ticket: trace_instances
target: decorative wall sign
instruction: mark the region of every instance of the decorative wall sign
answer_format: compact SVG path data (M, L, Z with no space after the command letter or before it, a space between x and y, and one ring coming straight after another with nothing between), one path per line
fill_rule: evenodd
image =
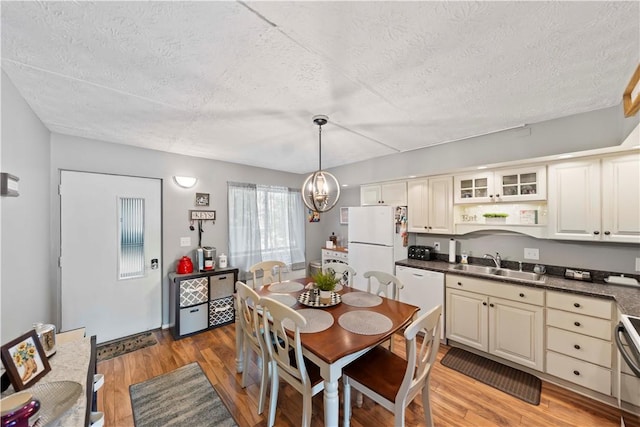
M2 346L0 350L0 354L2 362L7 371L11 383L16 391L22 390L30 386L51 370L48 360L35 330L31 331L17 338Z
M209 206L209 201L210 197L209 193L196 193L195 206Z
M348 211L349 213L348 207L341 207L340 210L340 224L348 224Z
M216 218L216 211L214 210L190 210L190 220L215 220Z

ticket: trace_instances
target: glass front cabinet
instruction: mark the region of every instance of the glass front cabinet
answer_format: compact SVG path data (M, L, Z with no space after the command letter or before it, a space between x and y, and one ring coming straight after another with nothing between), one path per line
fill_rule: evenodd
M546 200L546 165L512 169L505 169L481 172L474 174L455 176L455 193L454 202L458 204L469 203L483 203L542 200Z

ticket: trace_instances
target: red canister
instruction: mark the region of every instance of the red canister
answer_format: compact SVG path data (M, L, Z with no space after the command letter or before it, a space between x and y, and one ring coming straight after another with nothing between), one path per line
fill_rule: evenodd
M193 271L193 266L192 262L190 258L186 256L184 256L178 261L177 272L179 274L185 274L192 273Z

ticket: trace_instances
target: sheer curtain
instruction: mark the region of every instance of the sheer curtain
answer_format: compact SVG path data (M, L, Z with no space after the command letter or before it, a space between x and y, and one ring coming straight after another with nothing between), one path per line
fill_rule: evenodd
M305 244L304 211L300 190L277 186L269 186L239 183L228 183L229 231L229 262L240 269L242 279L251 265L264 260L279 260L285 262L292 270L305 268L304 250Z

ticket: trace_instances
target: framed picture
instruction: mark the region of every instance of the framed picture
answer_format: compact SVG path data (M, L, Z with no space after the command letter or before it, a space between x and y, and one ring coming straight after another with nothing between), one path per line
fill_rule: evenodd
M196 193L195 206L209 206L209 194L207 193Z
M341 207L340 210L340 224L348 224L348 207Z
M319 222L320 220L320 216L319 212L308 209L308 221L311 222Z
M19 391L29 387L51 370L49 363L35 330L33 330L2 346L0 350L0 354L2 362L7 372L10 381L16 391Z

